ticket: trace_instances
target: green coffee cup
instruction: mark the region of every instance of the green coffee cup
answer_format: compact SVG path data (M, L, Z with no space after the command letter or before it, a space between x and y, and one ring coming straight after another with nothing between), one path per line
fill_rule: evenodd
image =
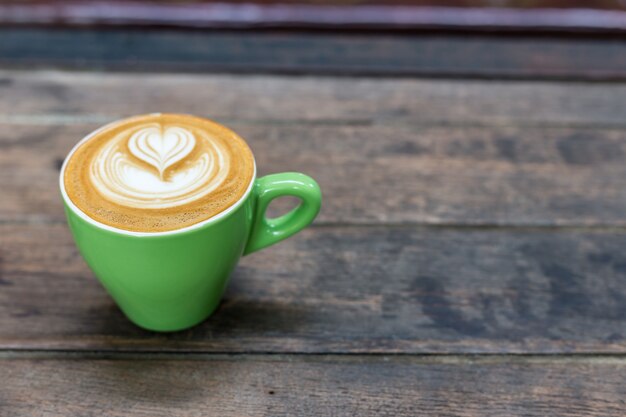
M231 274L241 256L249 254L278 242L296 233L311 223L319 211L321 202L321 191L315 180L303 174L292 172L268 175L258 179L254 176L243 197L224 211L205 221L183 229L157 233L131 232L111 227L93 220L72 203L64 187L64 165L61 170L60 185L69 227L80 252L93 272L129 319L140 327L155 331L178 331L195 325L208 318L217 307L226 288ZM300 205L285 215L271 219L266 217L266 210L271 200L283 196L295 196L301 200Z

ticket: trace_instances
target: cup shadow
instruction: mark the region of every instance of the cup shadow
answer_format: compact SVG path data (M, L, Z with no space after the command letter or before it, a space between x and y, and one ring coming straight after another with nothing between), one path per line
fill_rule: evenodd
M112 301L106 308L100 308L98 312L91 312L101 316L100 329L93 329L97 335L107 336L99 341L105 349L119 350L182 351L195 351L224 352L226 349L219 349L220 343L232 348L238 338L276 338L297 336L301 328L310 322L311 309L294 303L271 300L254 299L235 292L228 292L214 313L206 320L196 326L182 331L163 333L146 330L133 324ZM246 351L254 351L254 346L247 346ZM207 350L201 347L205 341Z
M307 319L307 311L297 306L275 302L246 299L235 293L226 296L218 309L209 319L193 328L174 333L156 333L139 328L130 322L113 302L99 312L105 317L98 342L103 352L102 357L91 360L82 384L99 386L104 389L113 404L133 404L158 410L176 409L188 402L196 400L202 402L210 398L218 399L228 394L223 386L224 379L229 380L244 369L238 365L239 358L222 353L248 353L256 351L281 350L286 342L285 338L293 339ZM211 382L213 377L220 379ZM220 372L213 373L218 367Z
M237 270L219 307L207 320L192 328L178 332L166 333L153 332L140 328L128 320L113 301L102 305L89 312L91 319L99 318L92 322L91 330L97 339L94 343L106 353L106 361L96 361L90 377L103 379L112 385L111 396L119 396L120 403L131 400L147 401L165 408L201 396L213 395L220 392L219 384L214 385L203 383L196 387L192 382L174 385L170 379L189 381L180 373L189 373L199 366L189 361L211 361L211 366L220 366L222 379L238 369L236 357L219 355L225 353L249 353L253 352L282 351L287 339L298 338L313 320L313 307L288 299L268 299L254 293Z

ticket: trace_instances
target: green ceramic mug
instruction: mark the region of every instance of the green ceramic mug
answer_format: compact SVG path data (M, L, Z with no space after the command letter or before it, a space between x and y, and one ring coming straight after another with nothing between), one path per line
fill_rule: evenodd
M243 197L224 211L205 221L179 230L153 233L130 232L99 223L88 216L72 203L65 190L63 178L67 162L78 145L90 137L86 136L68 155L60 172L60 187L69 226L79 251L91 269L128 318L140 327L156 331L178 331L195 325L206 319L218 306L232 272L241 257L278 242L296 233L311 223L320 210L321 194L318 184L309 176L292 172L268 175L257 179L255 174ZM282 196L295 196L301 200L300 205L285 215L270 219L266 217L266 209L272 200Z

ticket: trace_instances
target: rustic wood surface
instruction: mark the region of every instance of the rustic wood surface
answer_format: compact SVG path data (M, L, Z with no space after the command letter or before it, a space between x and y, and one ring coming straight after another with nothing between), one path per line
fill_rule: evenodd
M404 34L388 34L384 35L283 32L184 31L145 29L48 29L0 26L0 65L26 68L55 66L61 68L100 68L142 71L214 71L248 73L264 72L294 74L391 75L440 77L622 81L626 80L626 42L623 36L594 38L528 37L449 36L433 34L417 37Z
M355 126L275 124L264 126L257 123L241 124L232 121L229 125L249 140L256 155L260 174L285 171L302 171L316 178L327 196L318 220L318 224L378 224L547 225L626 225L626 166L623 162L626 154L626 139L620 129L501 127ZM48 126L18 126L0 123L0 129L7 132L0 141L0 176L11 180L2 185L4 203L0 207L0 220L45 221L62 221L64 217L57 189L58 169L63 158L80 137L95 129L98 125Z
M422 6L463 7L501 7L527 9L542 8L558 8L562 9L575 8L626 10L626 6L618 0L535 0L531 1L525 0L387 0L387 4L402 4ZM280 3L287 4L310 4L333 5L351 5L358 6L372 4L380 4L380 0L253 0L223 0L224 3L243 3L266 4ZM213 4L213 0L154 0L150 1L138 0L131 1L127 0L118 0L112 4L144 4L148 6L152 4L188 5L193 4ZM62 5L68 2L63 0L9 0L4 3L15 5Z
M308 76L163 74L1 70L0 79L0 416L129 415L133 416L288 415L622 416L624 408L626 333L626 190L625 84L618 82L577 82ZM65 224L57 189L58 171L65 154L78 139L99 125L126 115L160 110L195 113L221 120L249 139L262 174L282 170L303 170L320 180L325 196L323 211L313 226L283 243L243 259L215 316L193 329L169 335L141 331L126 320L80 258ZM289 203L278 203L274 210L284 210Z
M261 174L278 171L299 170L316 177L327 195L317 224L406 224L624 226L626 207L626 167L623 163L626 147L622 126L626 125L626 111L620 103L626 95L623 85L564 83L429 81L260 76L99 75L50 72L30 73L0 72L2 97L22 97L18 100L0 100L0 129L5 132L0 138L0 178L4 178L0 221L64 221L56 184L59 164L77 140L101 124L126 115L160 110L201 114L225 122L249 140L255 152Z
M3 384L0 389L5 398L11 398L2 411L7 416L35 415L40 416L168 416L243 416L258 415L279 416L309 415L341 416L345 415L405 417L422 415L473 417L513 415L526 416L602 417L623 415L626 365L620 359L559 359L499 357L466 359L431 357L314 356L250 355L220 356L186 357L138 357L110 359L73 358L0 359Z
M400 227L314 227L282 244L242 259L220 308L211 319L193 329L172 334L158 334L141 330L128 322L101 288L79 256L64 224L0 225L0 251L2 255L0 291L0 349L49 349L235 352L352 353L356 352L399 353L622 353L626 348L626 289L623 283L626 266L626 234L605 232L427 229Z
M623 33L626 29L626 5L619 0L541 0L537 1L517 0L282 0L164 0L156 1L134 0L114 0L103 3L86 0L10 0L0 3L0 24L25 25L106 26L118 27L122 25L206 28L238 28L253 29L281 28L385 30L430 30L434 29L460 32L517 31L540 33Z
M234 75L93 73L87 72L0 70L0 122L18 125L69 125L89 122L101 124L126 115L153 111L188 112L214 118L229 123L234 121L302 125L344 124L349 125L441 125L462 128L476 125L562 127L626 127L626 108L621 105L626 95L626 84L616 83L511 81L438 80L361 77Z

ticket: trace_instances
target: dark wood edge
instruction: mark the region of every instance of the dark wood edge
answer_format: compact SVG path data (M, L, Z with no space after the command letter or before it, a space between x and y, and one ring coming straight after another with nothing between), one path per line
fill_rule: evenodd
M626 32L626 10L574 9L471 8L431 7L404 5L336 5L225 3L196 3L174 4L117 1L104 3L83 0L79 1L52 3L28 3L0 4L0 24L9 25L129 26L160 26L198 28L285 28L400 29L441 29L459 31L591 32Z
M601 82L621 81L626 79L626 42L618 39L604 40L523 37L382 35L374 36L335 34L320 34L294 31L288 32L194 31L116 28L0 28L0 66L7 68L100 68L109 70L256 73L392 76L414 76L438 78L578 80Z
M547 37L539 39L528 37L505 38L490 36L429 36L389 35L371 36L298 32L281 33L265 32L156 30L73 28L0 28L0 66L8 68L101 68L111 70L255 73L391 76L414 76L439 78L579 80L600 82L621 81L626 78L625 54L626 42L619 40L577 40Z

